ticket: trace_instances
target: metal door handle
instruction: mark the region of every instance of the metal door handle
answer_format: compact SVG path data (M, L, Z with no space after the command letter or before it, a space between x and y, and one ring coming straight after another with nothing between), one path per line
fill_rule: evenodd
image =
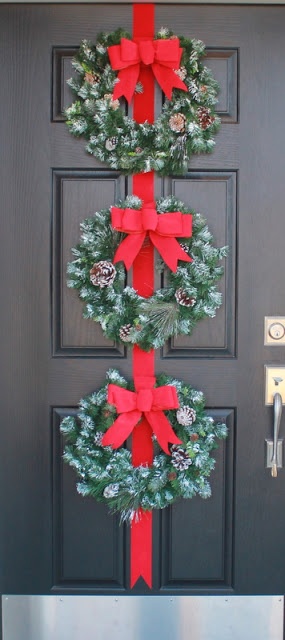
M278 439L281 419L282 411L282 397L280 393L275 393L273 401L274 417L273 438L273 453L271 462L272 466L271 469L271 473L272 477L277 477L277 455Z

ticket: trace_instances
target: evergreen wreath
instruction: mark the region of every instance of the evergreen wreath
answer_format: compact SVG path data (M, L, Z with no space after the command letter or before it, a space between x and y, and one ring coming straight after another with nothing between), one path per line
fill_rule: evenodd
M126 285L126 273L122 262L113 264L114 254L126 235L113 229L110 222L110 209L103 209L81 224L82 235L80 244L72 250L75 259L68 264L68 286L77 289L84 304L83 317L93 319L101 324L105 336L117 342L136 344L146 351L163 346L169 337L180 334L190 335L194 327L199 320L206 317L214 317L216 309L221 305L222 297L215 284L223 273L223 267L217 263L227 255L227 247L215 248L213 244L213 238L202 216L187 207L174 196L156 200L156 207L159 215L176 211L193 215L192 237L177 240L184 251L192 257L193 262L185 262L179 261L177 271L173 272L167 268L162 260L158 259L156 267L165 285L148 298L140 297L134 288ZM137 196L130 196L116 206L123 208L141 209L143 203Z
M133 467L131 452L126 448L121 447L116 450L102 444L102 437L117 417L116 408L107 402L107 391L109 382L130 391L134 388L116 370L108 370L107 375L107 383L98 391L91 394L80 401L78 416L66 416L61 423L61 431L67 440L64 451L64 460L75 469L80 479L77 485L78 492L84 496L91 496L107 504L113 512L120 512L122 520L131 521L140 508L146 511L164 508L172 504L179 498L191 498L197 495L207 499L211 494L211 487L207 479L215 465L215 460L210 456L210 452L217 447L216 439L227 437L227 426L222 423L216 423L204 410L205 404L202 392L194 390L190 385L172 378L163 374L157 377L156 386L172 385L176 389L180 405L178 410L165 411L166 416L182 444L171 446L171 456L164 453L153 435L154 449L153 465Z
M215 114L218 86L209 69L201 63L206 48L201 40L179 37L179 43L183 50L180 68L174 72L186 85L187 91L174 88L171 100L165 99L161 113L154 124L147 123L139 124L126 114L123 102L112 98L114 87L117 80L117 73L111 68L107 48L119 44L122 38L131 39L130 34L121 29L109 34L100 34L95 45L86 40L82 41L79 51L72 64L80 77L72 78L67 82L78 98L65 112L69 131L76 136L82 136L89 141L85 149L104 163L127 174L133 174L155 170L159 175L180 174L186 172L191 154L211 152L214 146L213 136L219 128L220 118ZM155 37L156 40L171 39L177 38L173 32L162 27ZM143 92L143 86L139 81L136 86L136 92Z

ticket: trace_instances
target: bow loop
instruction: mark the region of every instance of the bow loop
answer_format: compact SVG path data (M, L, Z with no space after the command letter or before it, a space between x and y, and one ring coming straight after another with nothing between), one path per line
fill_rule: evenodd
M183 50L180 46L178 37L174 39L162 39L154 41L156 49L156 57L155 55L156 62L159 62L169 66L171 65L171 68L177 70L179 67L183 51Z
M108 389L107 400L109 404L114 405L119 413L126 412L130 412L137 409L136 394L133 392L113 384L109 384Z
M176 388L173 386L167 385L162 387L158 387L153 390L153 398L152 411L159 411L166 408L166 404L168 407L179 408L179 403Z
M121 210L121 224L119 225L123 230L123 228L128 229L132 232L137 232L143 230L138 228L138 218L136 214L136 210L131 209L129 208L124 209L126 210Z
M111 66L115 69L121 69L126 67L132 64L138 64L140 61L139 49L137 43L131 40L122 37L119 45L115 45L108 48L109 57L111 62Z
M166 213L158 217L157 232L163 235L175 236L184 237L190 237L192 231L190 221L191 223L191 216L185 216L180 212L175 212L171 213ZM184 222L186 223L184 226ZM184 234L185 229L185 236Z

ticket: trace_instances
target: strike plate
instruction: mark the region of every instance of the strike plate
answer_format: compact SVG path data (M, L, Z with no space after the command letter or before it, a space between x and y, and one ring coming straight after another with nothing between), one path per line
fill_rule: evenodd
M265 464L266 468L272 468L273 444L273 440L267 439L265 441L266 446L265 453ZM282 468L283 466L283 439L279 439L278 441L277 450L277 468Z
M265 405L273 405L273 400L275 393L280 393L282 400L282 404L285 405L285 366L271 366L265 365Z

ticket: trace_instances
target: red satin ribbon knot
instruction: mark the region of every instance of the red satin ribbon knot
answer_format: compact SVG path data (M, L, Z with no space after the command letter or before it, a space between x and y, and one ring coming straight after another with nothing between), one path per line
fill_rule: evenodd
M165 386L154 388L155 378L150 376L149 378L143 377L136 380L136 392L130 391L113 384L108 384L108 402L116 407L117 412L120 414L113 424L105 434L102 440L103 446L111 446L115 449L120 447L129 436L142 417L144 416L151 427L161 447L166 453L170 455L168 443L177 444L181 444L181 440L177 437L163 411L167 409L175 409L179 407L179 403L176 388L172 386Z
M162 257L164 261L172 271L177 271L178 260L182 260L190 263L192 259L181 247L174 237L191 237L192 233L192 215L183 214L179 211L159 215L155 208L155 203L147 203L141 210L137 210L128 208L124 209L113 207L111 209L111 222L114 229L129 234L122 242L115 253L114 262L123 261L127 269L129 269L140 250L147 235Z
M136 42L122 37L120 44L109 47L108 52L112 68L119 71L118 77L119 81L115 85L113 96L114 100L124 95L130 104L140 75L141 65L151 66L152 71L157 81L167 98L171 99L172 95L172 88L178 88L187 91L187 87L175 72L179 67L183 50L179 45L179 39L144 40Z

